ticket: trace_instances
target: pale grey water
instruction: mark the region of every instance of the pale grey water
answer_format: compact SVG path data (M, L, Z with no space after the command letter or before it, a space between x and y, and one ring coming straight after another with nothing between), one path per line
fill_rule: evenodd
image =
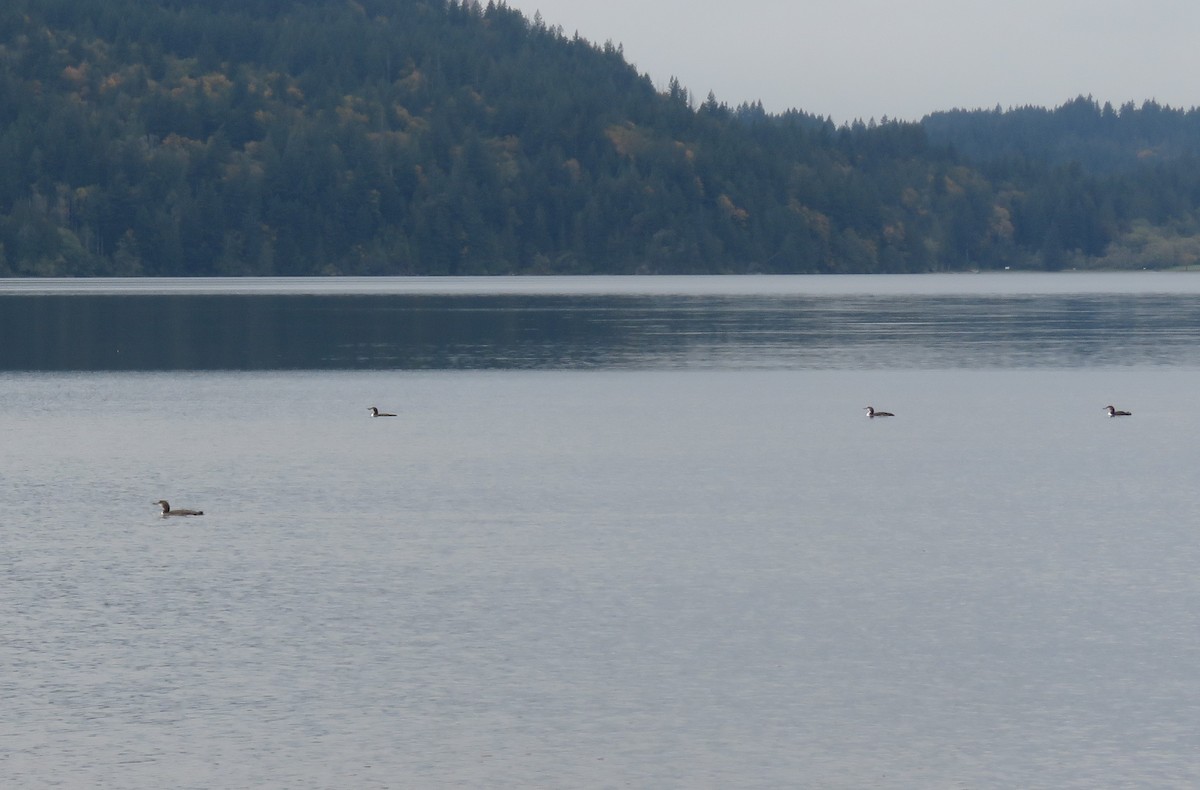
M1196 279L1076 277L971 282L887 277L869 283L823 278L670 281L664 301L620 307L616 321L673 337L655 344L643 333L575 332L562 349L509 342L507 362L485 367L475 350L442 367L272 370L11 370L0 375L0 781L11 787L598 787L1010 788L1192 787L1200 783L1200 546L1195 525L1200 325L1194 320ZM766 334L743 316L781 288L823 316L844 315L830 337L765 318ZM206 510L195 520L160 520L152 500ZM865 420L866 404L897 412L892 420ZM1104 417L1107 402L1135 411L1127 420ZM374 403L400 415L372 421L364 408Z

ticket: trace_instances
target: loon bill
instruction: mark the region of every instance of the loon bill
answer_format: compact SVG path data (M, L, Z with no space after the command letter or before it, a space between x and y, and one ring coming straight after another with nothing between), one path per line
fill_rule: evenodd
M892 413L883 411L878 411L869 405L868 407L864 407L867 413L868 418L885 417L889 417L896 416Z
M392 413L380 412L378 408L373 406L367 408L371 413L371 417L394 417L398 415Z
M164 500L159 500L154 503L160 505L162 510L161 517L165 518L171 516L200 516L205 515L203 511L187 509L171 509L168 501Z
M1108 413L1108 417L1131 416L1132 412L1116 409L1113 405L1109 405L1103 408Z

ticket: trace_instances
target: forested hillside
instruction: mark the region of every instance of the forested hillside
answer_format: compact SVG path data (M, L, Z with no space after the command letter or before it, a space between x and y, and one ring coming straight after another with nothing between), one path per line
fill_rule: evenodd
M1200 111L1172 109L1147 99L1139 107L1130 101L1118 109L1107 103L1102 106L1090 97L1079 97L1052 109L1030 106L1012 109L935 112L922 122L932 141L953 144L960 153L978 163L1067 165L1075 162L1096 175L1128 172L1144 166L1173 165L1180 160L1200 157Z
M1081 98L1054 110L938 114L919 124L874 121L841 126L802 111L767 115L760 105L699 101L674 79L663 92L626 62L619 46L593 43L497 3L448 0L6 0L0 17L0 275L473 274L493 273L864 272L1090 265L1180 265L1197 260L1200 213L1197 114L1148 104L1115 110Z

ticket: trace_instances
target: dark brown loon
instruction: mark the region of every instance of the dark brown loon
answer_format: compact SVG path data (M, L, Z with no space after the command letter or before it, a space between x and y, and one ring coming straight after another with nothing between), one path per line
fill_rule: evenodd
M883 411L876 411L873 407L869 406L868 407L864 407L867 413L868 418L885 417L889 417L896 416L892 413Z
M171 516L199 516L204 515L204 512L190 509L171 509L167 500L158 500L155 504L161 505L162 510L161 517L165 518Z
M371 413L371 417L394 417L398 415L391 413L380 412L376 406L372 406L367 408Z
M1130 416L1132 413L1128 411L1118 410L1112 405L1109 405L1103 408L1107 411L1109 417Z

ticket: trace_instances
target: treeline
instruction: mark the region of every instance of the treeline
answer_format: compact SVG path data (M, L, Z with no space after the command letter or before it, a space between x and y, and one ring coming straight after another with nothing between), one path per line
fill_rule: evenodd
M1200 182L1193 129L1197 116L1150 104L1113 111L1082 98L1054 111L938 114L919 124L890 122L842 124L800 111L768 115L760 105L699 101L675 79L662 92L627 63L619 46L595 44L498 3L449 0L8 0L0 18L0 275L202 275L778 272L901 272L1015 266L1188 264L1197 228ZM1085 157L1069 155L1082 116L1099 116Z
M931 114L922 123L932 141L953 144L959 153L975 162L1031 165L1068 165L1075 162L1094 174L1113 174L1200 156L1200 109L1179 110L1148 99L1139 106L1131 101L1115 109L1108 101L1102 105L1093 98L1080 96L1052 109L1030 106L1006 110L955 110Z

